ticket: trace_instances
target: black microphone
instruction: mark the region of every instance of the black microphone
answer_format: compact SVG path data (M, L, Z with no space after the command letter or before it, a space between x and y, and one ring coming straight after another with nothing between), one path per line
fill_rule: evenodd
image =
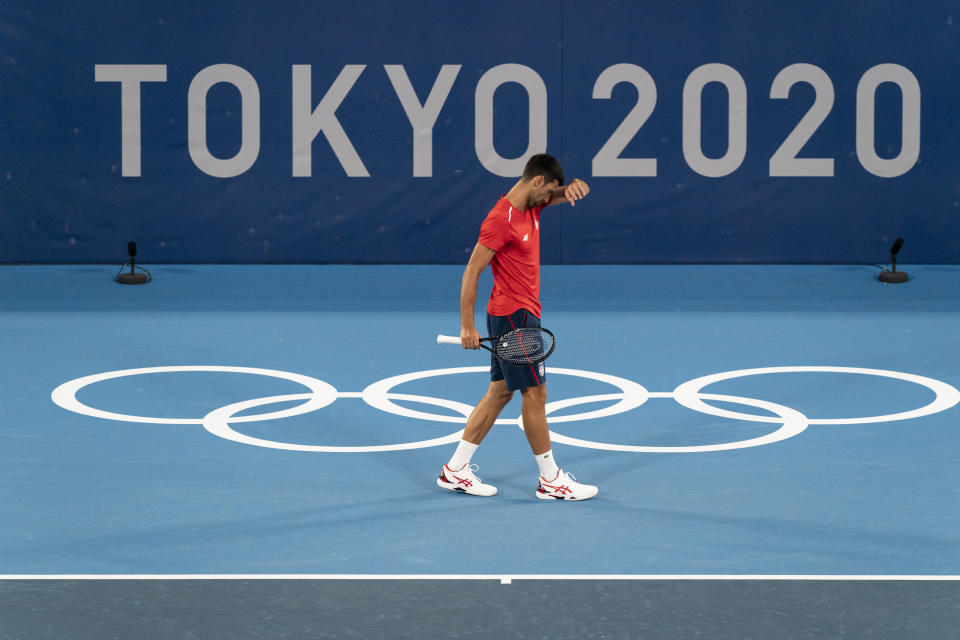
M891 264L892 272L896 272L896 256L901 248L903 244L903 238L897 238L891 248Z
M894 243L891 249L891 255L896 256L903 244L903 238L897 238Z
M135 258L137 251L136 243L131 240L128 244L128 252L130 259L131 273L135 272L134 271Z
M123 271L123 267L128 263L123 264L115 278L116 281L123 284L142 284L148 282L152 279L149 273L140 266L141 273L136 273L135 262L135 257L137 254L137 249L136 242L130 241L127 246L129 257L130 272L128 273Z
M879 275L879 281L886 283L901 283L908 281L908 274L904 272L898 272L896 268L896 257L904 242L903 238L897 237L890 250L891 267L891 271L883 270Z

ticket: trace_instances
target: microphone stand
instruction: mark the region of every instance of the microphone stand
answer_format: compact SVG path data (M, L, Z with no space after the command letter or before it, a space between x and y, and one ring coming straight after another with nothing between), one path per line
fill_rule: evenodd
M886 283L900 283L908 281L908 273L896 270L896 252L891 251L891 271L882 271L879 275L879 281ZM895 249L899 250L899 246L895 245ZM902 245L902 241L898 244Z
M135 264L136 246L134 242L128 243L128 248L130 271L129 273L118 273L116 277L116 281L123 284L143 284L149 282L150 278L147 273L139 273L135 272ZM121 271L124 269L121 266Z

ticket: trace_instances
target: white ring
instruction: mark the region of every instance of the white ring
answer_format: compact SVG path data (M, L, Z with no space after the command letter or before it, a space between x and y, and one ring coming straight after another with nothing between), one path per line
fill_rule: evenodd
M612 416L629 411L642 405L649 399L650 393L646 388L635 382L611 375L574 369L556 368L547 368L548 373L567 375L591 379L607 383L620 389L622 393L618 394L606 394L602 396L586 396L587 398L612 399L618 399L618 402L605 408L590 412L555 417L551 422L558 423ZM546 408L548 414L552 411L568 406L581 403L572 401L581 398L560 400L547 403Z
M807 372L848 373L879 376L909 381L928 388L934 392L937 397L929 404L911 411L885 415L856 418L830 418L808 419L809 424L816 425L865 424L909 419L929 415L947 410L960 402L960 391L948 384L937 380L916 375L892 371L866 368L819 366L793 366L748 369L718 373L694 379L680 385L673 392L678 403L691 409L712 415L734 419L761 422L778 422L777 418L728 411L703 403L700 397L707 397L699 391L709 384L725 380L761 374Z
M75 394L85 387L98 381L137 375L171 372L228 372L252 374L278 378L300 383L312 391L307 402L301 405L277 412L235 418L234 422L247 422L276 419L299 415L325 407L337 399L337 390L331 385L321 380L308 376L282 371L256 368L224 366L163 366L156 367L120 370L101 373L75 379L58 386L51 394L52 401L63 408L81 414L99 418L131 422L158 424L203 424L203 418L161 418L137 416L110 412L90 407L78 401Z
M414 372L398 375L375 382L364 389L360 397L371 406L386 412L418 419L464 424L473 408L465 404L448 400L432 402L438 406L444 406L462 413L465 417L449 416L422 412L402 407L391 402L391 398L404 399L396 394L390 393L391 389L405 382L436 376L466 373L489 372L489 366L472 366ZM616 376L580 370L548 367L545 371L549 374L569 375L586 378L608 383L620 389L622 393L604 396L604 399L618 399L616 403L606 408L590 412L557 417L552 422L564 422L610 416L625 412L640 406L649 399L649 392L642 385ZM568 399L547 403L548 412L581 402L571 403ZM520 425L520 418L502 418L496 420L495 424Z
M50 394L53 402L65 409L88 416L121 421L160 424L201 424L214 435L245 444L278 449L325 452L369 452L414 449L458 442L463 431L432 439L407 443L369 446L322 446L289 444L254 438L232 430L230 423L251 422L297 416L325 407L340 397L361 397L368 405L389 413L424 420L464 424L473 408L463 403L439 398L390 392L394 387L407 381L443 375L489 371L487 366L449 368L407 373L375 382L359 393L339 393L332 385L312 377L283 371L244 367L214 366L168 366L112 371L79 378L60 385ZM639 407L652 397L672 397L681 405L702 413L738 420L784 424L773 432L757 438L722 444L679 447L657 447L600 443L568 437L551 431L551 438L558 443L597 449L638 452L698 452L727 450L769 444L797 435L809 424L860 424L910 419L944 411L960 403L960 391L947 383L916 375L884 370L847 367L811 367L804 366L747 369L708 375L681 384L671 393L650 393L641 385L615 376L573 369L547 368L547 372L598 380L618 387L622 392L558 400L546 404L546 414L568 407L610 400L618 402L599 410L555 417L550 424L612 416ZM249 400L214 409L203 418L156 418L114 413L90 407L77 400L76 395L84 387L99 381L129 376L165 372L230 372L269 376L297 382L310 389L311 393L283 395ZM936 394L933 402L915 410L873 417L809 419L798 411L775 403L743 397L702 393L700 389L715 382L753 375L796 372L827 372L872 375L903 380L924 386ZM738 403L774 412L779 417L761 416L730 411L706 404L703 400ZM303 404L277 412L235 417L236 413L258 406L306 399ZM431 404L460 413L462 417L427 413L398 406L392 400ZM522 428L521 418L497 419L496 424L512 424Z
M267 448L307 452L364 453L415 449L459 442L463 429L448 435L433 439L407 443L365 446L345 446L303 445L279 442L256 438L238 432L231 428L230 421L239 421L233 418L234 414L247 409L262 405L311 398L311 393L268 397L244 401L221 407L210 412L203 420L203 427L211 433L222 438L244 444ZM443 406L451 406L450 402L442 399L401 394L389 394L395 399L421 402Z
M780 428L766 435L746 440L710 445L688 446L650 446L609 444L573 438L550 431L552 442L588 448L617 451L651 453L693 453L730 450L765 445L784 440L797 435L807 429L808 419L800 412L785 406L765 401L735 396L712 394L701 394L702 398L713 400L743 404L767 410L778 415L783 424ZM568 406L607 399L607 396L588 396L562 401L564 406Z
M472 372L489 371L489 367L458 367L460 368L439 369L407 373L383 379L368 386L361 392L361 397L365 403L372 407L388 413L423 420L464 424L473 408L466 404L450 400L431 398L429 403L448 408L461 413L463 417L426 413L407 408L393 403L390 399L410 399L394 394L389 391L400 384L413 380L443 375ZM510 421L499 419L496 424L516 423L516 420ZM418 400L425 397L415 396Z

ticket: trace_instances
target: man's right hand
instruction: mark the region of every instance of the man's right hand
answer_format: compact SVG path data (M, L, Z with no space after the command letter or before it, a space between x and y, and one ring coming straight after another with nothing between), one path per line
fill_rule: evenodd
M480 333L473 327L463 327L460 334L461 343L464 349L480 349Z

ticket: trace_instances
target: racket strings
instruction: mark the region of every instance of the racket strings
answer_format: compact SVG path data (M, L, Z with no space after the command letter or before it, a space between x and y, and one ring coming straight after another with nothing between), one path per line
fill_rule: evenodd
M540 360L552 345L552 337L539 328L532 327L518 329L502 336L495 341L494 346L497 357L506 363L522 365L534 363Z

